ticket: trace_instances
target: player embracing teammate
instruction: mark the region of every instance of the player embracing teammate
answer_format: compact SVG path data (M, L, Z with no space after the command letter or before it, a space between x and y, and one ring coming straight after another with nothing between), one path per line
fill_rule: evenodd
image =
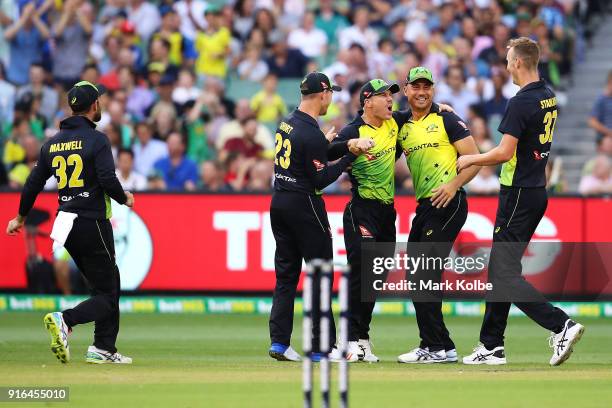
M585 328L571 319L561 310L553 306L521 276L521 258L547 207L545 170L557 116L555 95L538 76L539 46L531 39L519 38L510 41L508 48L508 70L521 90L509 102L498 130L504 135L499 146L484 154L480 154L467 126L457 115L433 103L434 81L431 71L421 66L410 70L404 88L411 109L405 112L392 112L392 95L400 90L398 86L376 78L366 83L360 90L361 110L356 118L341 130L339 136L326 152L325 143L320 144L313 175L320 171L331 172L324 183L312 184L305 190L313 217L313 227L319 226L323 245L317 256L331 260L331 240L325 232L329 227L322 200L314 206L316 191L335 179L349 164L353 195L344 212L344 233L348 259L351 269L349 305L350 310L348 360L380 361L372 352L369 332L374 303L363 300L362 265L367 265L361 246L369 242L395 242L394 175L395 161L404 153L413 178L418 205L409 236L409 242L428 244L435 256L446 258L467 217L467 201L463 186L475 176L481 166L503 165L500 180L501 188L489 268L489 279L494 288L488 294L479 343L472 354L463 358L464 364L505 364L504 333L511 302L543 327L551 330L552 365L559 365L569 357ZM302 257L308 259L297 247L290 257L290 274L284 277L287 261L282 253L290 247L283 244L282 230L293 228L297 203L287 206L286 227L280 227L277 207L288 176L281 171L277 176L277 191L272 203L272 225L277 243L275 304L270 323L272 342L270 354L277 359L299 360L299 356L289 346L293 312L292 305ZM400 363L437 363L458 361L456 349L443 320L441 299L436 291L431 299L413 299L421 341L418 347L398 357ZM291 149L281 134L281 150L277 149L277 169L288 163ZM336 159L350 150L360 155L348 155L327 169L326 159ZM429 278L441 281L442 268L425 272ZM324 83L332 90L328 78L321 82L317 76L315 93L327 91L317 86ZM303 247L304 252L315 241L314 234ZM282 283L283 278L291 280L288 286ZM293 125L284 130L291 132ZM357 146L355 141L366 142Z

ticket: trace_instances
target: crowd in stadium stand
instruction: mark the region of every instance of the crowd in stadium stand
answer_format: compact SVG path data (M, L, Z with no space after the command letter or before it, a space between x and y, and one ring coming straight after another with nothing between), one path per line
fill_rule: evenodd
M558 92L559 104L565 103L563 90L571 77L574 59L584 46L585 32L578 10L586 0L539 0L529 1L497 0L383 0L361 1L301 0L169 1L113 0L96 2L80 0L0 0L0 151L4 166L0 166L0 185L20 189L36 161L41 143L57 131L60 121L70 114L65 92L79 79L102 84L109 90L102 101L106 111L97 127L110 137L120 182L129 190L149 190L227 192L270 192L273 175L274 131L277 121L299 103L299 80L310 70L322 70L342 87L322 122L322 128L336 127L337 131L359 111L358 90L365 80L377 77L402 84L410 67L424 65L433 71L436 81L436 101L449 103L468 124L481 152L497 145L501 136L496 130L508 99L518 91L505 70L506 43L511 36L528 36L537 40L542 49L540 73ZM610 162L612 130L612 84L596 105L590 123L600 134L600 154L585 171L591 178L581 183L580 192L610 191ZM485 169L467 187L473 193L495 193L499 188L495 169ZM404 160L399 160L397 175L397 188L410 192L412 185ZM351 184L344 176L327 190L347 191ZM406 99L400 95L396 101L396 109L406 109ZM551 189L564 191L564 183L558 176ZM54 189L53 178L45 188ZM551 173L558 171L551 160Z

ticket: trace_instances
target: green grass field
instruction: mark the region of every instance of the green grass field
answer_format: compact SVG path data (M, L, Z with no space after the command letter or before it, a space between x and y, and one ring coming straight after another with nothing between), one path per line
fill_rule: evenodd
M9 386L53 385L70 387L70 403L22 403L18 406L128 407L301 407L301 364L275 362L267 356L268 334L266 317L237 315L123 315L118 345L121 352L134 358L133 366L86 365L83 356L91 341L93 325L79 326L71 338L72 362L62 366L49 351L49 341L39 313L8 313L0 313L0 385ZM548 333L525 318L513 318L509 323L506 346L509 365L500 367L467 367L460 364L427 366L401 365L395 362L397 355L407 351L418 343L414 317L375 317L373 328L375 351L384 361L378 364L353 363L350 368L350 399L352 407L605 407L609 407L612 400L612 321L601 319L581 319L587 331L569 361L559 367L549 367ZM449 328L457 345L460 356L470 352L477 338L480 318L447 318ZM300 321L295 322L296 331L293 344L297 350L301 348Z

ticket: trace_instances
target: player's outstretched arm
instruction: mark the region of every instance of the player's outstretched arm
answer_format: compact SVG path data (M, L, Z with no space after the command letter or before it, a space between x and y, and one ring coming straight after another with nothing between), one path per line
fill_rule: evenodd
M504 163L512 159L518 143L518 138L509 134L504 134L500 143L500 144L488 152L480 154L461 156L457 159L457 171L459 172L464 169L474 165L479 166L492 166Z
M328 164L327 156L328 156L327 150L328 146L323 140L311 140L307 142L313 144L307 149L306 160L306 171L313 184L316 189L321 190L336 180L342 173L352 162L357 157L349 153L333 164Z

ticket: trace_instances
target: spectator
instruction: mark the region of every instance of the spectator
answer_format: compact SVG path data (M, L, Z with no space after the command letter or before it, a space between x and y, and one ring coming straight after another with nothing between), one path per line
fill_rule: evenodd
M393 23L390 29L390 35L389 39L392 43L395 54L404 55L414 50L412 44L405 40L404 35L406 31L406 23L403 19L399 19Z
M233 28L235 32L239 35L240 39L244 41L247 39L250 32L253 27L254 21L253 17L255 9L255 0L237 0L234 5L234 11Z
M485 120L479 116L475 116L470 122L470 129L475 141L478 148L481 153L486 152L492 149L495 145L490 136L490 133Z
M253 45L249 45L246 50L244 60L237 66L237 72L241 79L257 82L261 81L268 73L268 66L261 58L261 53L259 48Z
M449 67L445 76L446 83L441 83L436 91L436 100L439 102L451 104L460 118L468 118L468 111L470 106L478 103L479 101L477 94L467 88L465 84L465 78L463 70L460 66L453 66Z
M197 163L210 159L213 155L209 146L205 125L206 115L204 111L205 107L208 109L213 109L220 104L217 97L209 93L202 93L193 104L188 113L186 119L185 128L188 137L187 142L187 156L192 160Z
M272 44L271 38L282 33L277 28L277 26L275 17L271 10L267 8L260 8L256 10L255 17L255 22L252 30L249 36L250 37L256 32L260 32L262 36L263 41L262 46L267 47L271 46Z
M191 160L185 156L185 144L181 135L177 132L173 132L168 137L167 143L168 149L168 156L157 161L154 166L155 171L159 173L163 178L167 190L174 191L183 190L194 191L198 180L198 172L197 165Z
M190 101L195 101L199 96L201 92L200 88L196 87L196 79L194 73L189 69L184 68L179 72L177 84L172 93L172 100L177 106L181 106Z
M154 5L147 1L141 0L129 0L130 5L128 8L128 20L136 27L136 31L144 43L148 43L153 33L160 27L161 21L161 17L158 9Z
M221 11L217 8L208 8L206 12L207 27L205 31L198 34L195 43L195 48L199 55L196 64L196 73L204 78L211 76L219 78L225 78L227 74L227 63L226 59L229 54L229 48L231 37L229 30L221 25Z
M447 43L450 43L461 34L461 27L459 23L456 19L455 8L456 6L450 2L445 2L439 8L437 14L434 14L434 21L429 28L437 30L443 33L444 39Z
M43 141L45 134L45 130L47 127L47 122L45 117L39 112L41 104L40 94L35 96L29 93L27 93L17 100L15 107L14 116L23 118L28 122L31 134L36 137L39 141Z
M494 194L499 192L500 188L499 178L494 172L494 167L490 166L483 166L477 175L467 184L467 188L470 193L481 194Z
M263 82L263 89L253 96L250 103L251 108L255 114L258 121L266 123L275 123L282 117L287 114L287 108L281 96L277 92L277 77L273 74L268 74Z
M136 125L136 130L135 130L137 141L133 146L134 158L134 168L137 173L147 176L151 174L155 163L168 155L168 146L162 141L153 139L153 132L151 127L152 126L145 122L141 122Z
M228 122L221 127L218 138L215 141L215 145L218 150L222 149L228 139L236 137L237 138L242 138L244 134L242 123L246 119L253 114L248 100L242 99L237 102L236 107L236 116L234 120ZM273 138L268 129L262 124L258 124L257 131L255 138L256 143L264 147L265 150L269 150L273 149Z
M162 18L160 30L153 34L152 39L164 39L170 44L169 55L169 62L174 65L178 66L185 65L190 66L197 56L194 46L193 38L188 38L179 30L180 24L180 19L175 10L168 6L163 6L160 10Z
M146 82L144 82L137 84L135 72L131 67L124 66L118 69L118 79L122 90L126 91L127 97L125 107L126 111L134 120L139 121L145 120L146 114L155 101L155 94L150 88Z
M203 161L200 167L201 171L200 189L206 192L214 192L219 193L232 192L231 188L224 180L224 173L223 166L217 161Z
M10 44L10 61L7 73L7 79L15 85L19 86L26 85L28 81L28 68L34 63L38 63L42 62L43 56L43 48L46 41L50 36L49 30L46 24L42 20L34 2L29 2L23 8L19 19L4 31L4 37Z
M348 49L352 44L356 43L360 45L369 52L375 52L376 50L379 38L379 34L374 29L369 26L369 12L367 8L363 7L358 7L353 14L353 25L342 30L339 34L339 43L340 49Z
M612 170L610 158L604 155L600 155L596 157L593 168L592 173L583 175L580 181L578 189L581 194L586 196L591 195L609 194L612 193Z
M118 159L118 155L119 151L123 149L122 145L121 136L121 126L113 123L109 123L105 129L105 133L110 143L111 147L111 151L115 165L117 167Z
M7 41L4 36L5 29L13 23L13 17L17 15L16 8L17 5L15 1L8 1L4 0L0 2L0 62L4 67L8 66L10 55L9 47Z
M23 162L16 164L8 174L9 184L11 188L16 189L22 188L33 167L36 165L38 158L40 149L40 145L37 139L32 136L25 136L22 140L24 155Z
M149 55L150 53L149 66L155 64L154 67L162 76L171 76L175 81L178 76L179 68L170 61L170 53L171 45L169 41L160 37L151 40Z
M381 78L389 80L394 70L393 45L392 41L389 39L380 39L377 52L372 55L369 73L370 71L370 77L377 78Z
M497 124L500 123L506 108L508 100L503 93L503 88L509 78L505 70L498 67L493 67L492 72L492 81L494 90L494 94L493 98L486 101L482 104L482 112L488 122L494 122L491 127L497 129Z
M348 26L348 22L345 16L334 9L334 4L333 0L319 0L320 7L317 11L315 22L316 27L324 31L330 44L336 43L339 32Z
M116 175L124 190L129 191L136 191L145 190L147 187L147 179L142 175L133 170L134 158L134 154L132 150L128 149L120 149L118 153Z
M274 172L274 165L272 161L268 160L259 160L250 168L248 182L246 186L246 191L251 192L270 192L272 188L272 184Z
M316 58L325 55L327 48L328 39L324 31L315 27L315 17L313 12L308 12L303 15L302 27L292 30L288 38L288 45L292 48L299 49L307 58Z
M17 99L23 98L25 94L40 95L41 104L40 109L40 113L45 117L48 122L52 121L58 108L58 92L45 84L45 71L41 64L32 64L29 69L29 83L21 87L17 90Z
M349 76L357 81L365 82L369 77L369 69L366 50L360 45L356 43L353 43L346 52L346 64L349 70Z
M6 80L4 64L0 63L0 148L2 147L4 140L4 127L13 121L13 112L16 95L16 87L7 81ZM2 14L0 10L0 21Z
M174 4L174 8L180 19L180 30L183 35L194 42L198 31L203 31L207 26L207 22L204 16L207 9L207 2L200 0L180 0Z
M92 9L90 4L81 0L66 0L62 8L62 14L57 23L53 28L53 36L55 44L53 59L54 60L53 71L54 80L63 86L64 90L68 90L77 82L86 63L89 50L89 40L93 32L92 21Z
M594 105L588 122L589 126L597 132L597 139L600 140L606 136L612 136L612 69L608 74L606 87L602 95L597 100Z
M107 108L108 122L117 125L121 130L121 146L128 147L131 145L132 135L132 131L131 122L128 115L126 113L124 104L115 97L115 98L108 103ZM105 121L104 113L101 121Z
M272 44L271 55L267 58L266 62L268 66L269 72L280 78L300 78L304 76L309 60L301 51L293 48L289 48L286 39L282 33L277 33L272 35L270 40Z
M219 156L222 161L226 158L229 153L235 152L245 158L260 158L264 149L262 146L256 142L255 137L256 136L258 123L254 117L248 117L242 121L243 132L243 136L239 138L235 137L227 140Z
M90 63L86 65L83 69L81 73L80 80L87 81L94 84L99 83L100 72L95 64Z
M492 65L505 62L505 60L507 49L506 49L508 41L510 37L510 31L507 26L502 23L497 23L494 28L493 39L493 43L490 47L483 49L478 58L486 62L487 64Z
M604 155L612 159L612 135L607 135L609 136L605 136L597 141L597 151L598 155ZM596 156L591 159L587 161L584 165L580 174L584 175L592 173L593 167L594 167L597 156Z
M4 146L4 151L2 159L5 167L10 170L16 165L25 159L24 141L27 137L32 135L30 131L30 125L27 120L22 116L18 116L13 119L12 127L9 127L10 137L6 142Z

